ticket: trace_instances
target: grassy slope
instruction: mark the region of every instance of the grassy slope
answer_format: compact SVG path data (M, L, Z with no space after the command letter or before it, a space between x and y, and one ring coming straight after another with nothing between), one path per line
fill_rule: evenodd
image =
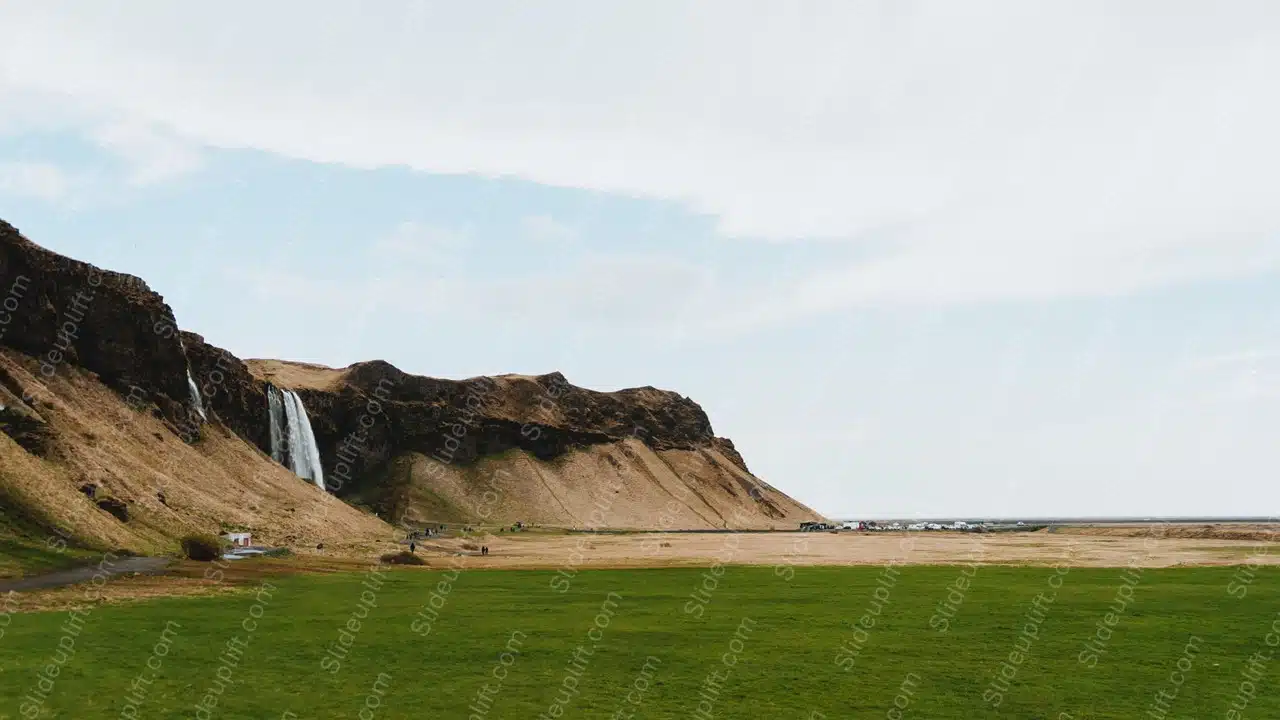
M68 542L53 531L45 519L32 514L32 508L0 487L0 578L14 578L54 571L87 563L94 554L92 550L81 548Z
M90 564L93 559L102 555L93 551L75 548L58 549L50 546L44 542L23 537L0 537L0 579L18 578L42 574L81 565Z
M704 571L687 569L581 572L566 595L550 591L551 571L464 571L428 639L411 633L410 622L440 578L439 572L392 572L339 675L320 672L320 656L354 608L361 589L359 575L282 578L235 678L245 681L225 697L215 718L274 718L291 709L304 718L356 718L379 671L393 678L375 718L462 718L514 629L530 635L487 717L536 717L546 709L608 591L625 596L565 717L609 718L649 655L662 659L638 718L688 718L696 704L699 684L720 662L743 615L759 621L713 712L716 718L807 718L814 709L831 718L884 718L907 672L921 676L906 717L933 718L1080 718L1137 718L1157 691L1172 688L1168 679L1191 633L1205 641L1169 717L1222 717L1235 694L1244 658L1260 648L1280 603L1270 576L1262 574L1242 600L1225 592L1234 569L1148 570L1110 645L1111 654L1092 671L1076 662L1077 653L1116 592L1119 570L1072 570L1013 689L997 713L980 699L1000 657L1007 655L1030 600L1045 588L1050 569L981 568L949 635L929 631L927 621L959 569L944 567L904 567L887 609L852 672L843 672L832 661L873 593L878 568L799 568L791 583L778 579L770 568L733 568L723 577L701 621L679 610ZM151 718L192 717L192 704L212 679L215 658L247 614L253 598L243 596L159 601L95 609L43 717L108 718L119 714L127 683L142 669L166 620L184 625L139 716ZM0 717L18 718L18 702L54 650L65 614L15 616L0 644ZM1246 717L1280 717L1280 679L1265 679Z

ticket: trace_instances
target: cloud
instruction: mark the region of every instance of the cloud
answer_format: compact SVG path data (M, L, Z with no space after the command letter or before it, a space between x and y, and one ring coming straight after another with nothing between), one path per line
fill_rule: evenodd
M318 309L340 309L349 305L349 298L333 290L333 286L322 279L276 267L263 267L239 265L230 265L218 269L221 277L228 282L238 285L261 300L275 302L283 301L293 306L306 306Z
M37 162L0 162L0 193L52 202L58 201L64 198L71 183L63 171L57 165Z
M1280 350L1254 348L1193 358L1177 366L1175 380L1179 389L1194 399L1203 399L1216 402L1247 402L1269 400L1280 397ZM1188 388L1200 392L1187 392Z
M822 270L740 317L786 317L870 303L941 303L1109 295L1167 285L1277 271L1280 266L1280 210L1271 197L1280 161L1280 98L1271 85L1280 57L1280 9L1271 3L1128 2L1122 12L1101 3L800 2L758 7L733 0L618 4L386 2L371 14L355 2L223 3L216 6L137 2L120 9L87 1L5 5L0 21L9 31L0 55L0 74L22 92L56 94L142 127L166 127L184 141L366 167L402 165L434 172L521 176L541 183L671 199L717 217L724 234L771 240L833 239L851 243L880 227L902 227L893 253Z
M536 242L560 245L571 243L577 239L578 233L576 229L560 222L548 215L531 215L521 218L521 228L526 237Z
M470 243L467 231L449 228L417 221L405 221L396 225L389 234L376 241L372 248L376 260L387 264L395 269L404 270L437 272L455 265ZM405 268L400 265L407 262L414 267Z
M93 131L94 138L101 147L121 158L128 166L128 181L134 185L146 185L167 181L198 170L204 165L198 148L188 141L182 141L143 123L124 121L103 125Z
M1182 371L1196 371L1225 369L1237 369L1243 366L1251 369L1263 364L1280 364L1280 350L1262 349L1255 348L1222 353L1193 358L1182 365Z

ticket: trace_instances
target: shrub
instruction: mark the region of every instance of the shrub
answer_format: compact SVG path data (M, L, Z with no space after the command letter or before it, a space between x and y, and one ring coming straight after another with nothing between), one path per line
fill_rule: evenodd
M427 563L420 557L408 551L401 551L397 553L390 553L382 555L380 559L383 563L389 564L412 565L426 565Z
M180 540L184 556L192 560L208 562L219 559L223 552L223 543L219 538L209 535L187 535Z
M479 546L476 544L468 542L465 542L460 545L465 550L474 551L479 550Z

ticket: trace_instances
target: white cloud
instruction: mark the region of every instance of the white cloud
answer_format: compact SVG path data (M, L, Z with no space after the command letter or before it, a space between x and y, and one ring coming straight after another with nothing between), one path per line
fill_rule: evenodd
M189 141L182 141L149 125L137 122L124 121L106 124L94 130L94 139L105 149L121 158L127 165L129 183L136 185L147 185L166 181L196 171L204 165L198 148Z
M7 40L0 52L0 75L25 92L60 94L143 127L166 127L188 141L367 167L404 164L422 170L520 176L545 183L676 199L719 217L723 232L770 239L857 238L885 226L901 227L896 254L822 272L741 317L790 316L866 303L971 301L1125 293L1161 285L1274 271L1280 266L1280 209L1271 195L1280 158L1280 96L1273 87L1280 56L1280 9L1272 3L1105 3L933 2L798 2L756 6L735 0L631 3L386 3L374 14L358 2L199 5L137 2L122 8L84 1L11 4L0 10Z
M470 243L467 231L449 228L417 221L405 221L396 225L389 234L376 241L373 246L374 253L379 262L386 262L391 269L405 269L399 265L407 262L414 266L411 270L439 271L453 266Z
M1261 364L1280 364L1280 350L1255 348L1251 349L1227 352L1195 358L1185 363L1184 368L1188 370L1213 369L1225 367L1231 368L1240 366L1255 367Z
M0 193L52 202L63 199L70 185L69 179L61 169L54 164L33 162L0 162Z
M1280 397L1280 350L1265 348L1253 348L1196 357L1182 363L1175 368L1174 385L1193 401L1205 399L1216 402L1251 402Z
M242 265L233 265L220 268L221 277L231 283L239 285L259 299L266 301L284 301L293 306L332 309L348 307L350 297L336 292L321 279L311 277L299 272L293 272L276 267L262 267Z
M521 218L521 227L525 236L536 242L560 245L571 243L577 239L578 233L576 229L560 222L548 215L531 215Z

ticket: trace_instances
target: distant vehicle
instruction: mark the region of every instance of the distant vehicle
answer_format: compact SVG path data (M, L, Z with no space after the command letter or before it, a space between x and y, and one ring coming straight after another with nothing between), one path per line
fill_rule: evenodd
M1019 521L1015 524L1018 526L1025 526L1025 524L1023 521Z
M805 532L816 531L826 531L836 529L834 525L822 522L802 522L800 525L800 530Z

